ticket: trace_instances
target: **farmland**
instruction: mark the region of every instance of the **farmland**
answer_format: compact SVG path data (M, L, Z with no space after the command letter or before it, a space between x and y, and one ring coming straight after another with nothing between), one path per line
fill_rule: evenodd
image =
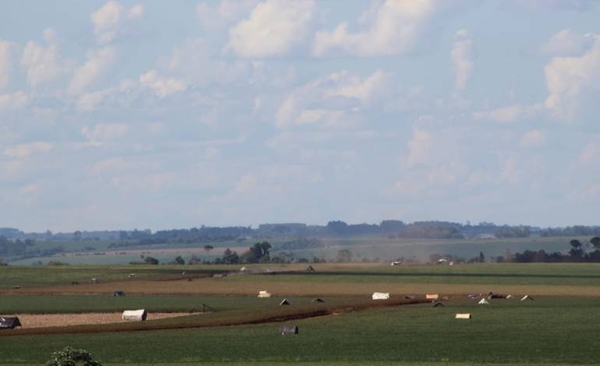
M151 313L187 313L187 316L136 322L105 324L88 324L59 327L15 329L0 331L0 365L41 365L48 359L49 354L68 345L87 350L105 365L126 365L253 364L284 365L301 362L305 365L438 365L484 364L514 365L597 364L599 342L595 336L600 314L600 271L596 264L486 264L451 266L393 266L377 264L314 264L316 272L308 272L300 265L252 266L247 274L229 266L185 266L185 274L176 266L134 266L114 266L0 267L0 315L20 314L113 313L132 308L145 308ZM480 295L490 291L513 295L513 299L492 299L489 305L477 305ZM447 296L443 306L434 307L423 295L433 292ZM299 335L280 336L277 329L291 323L300 328ZM391 300L371 301L369 295L375 291L390 292ZM273 298L259 299L255 295L266 288L273 294ZM470 320L454 320L455 313L471 313ZM111 296L116 289L126 292L124 297ZM527 293L534 301L518 301ZM89 283L91 277L102 279L97 284ZM279 306L285 297L292 305ZM323 303L312 302L315 297L323 299Z

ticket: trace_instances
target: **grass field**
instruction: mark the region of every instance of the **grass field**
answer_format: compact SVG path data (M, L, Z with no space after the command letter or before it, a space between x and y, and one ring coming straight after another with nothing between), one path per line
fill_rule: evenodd
M88 350L105 365L181 365L202 364L231 365L264 364L274 366L295 364L310 365L547 365L594 365L600 361L597 325L600 321L600 266L588 264L550 265L495 265L394 267L379 265L315 265L317 272L308 274L301 267L284 266L273 269L285 271L275 275L242 275L219 277L197 277L192 281L176 278L182 275L176 266L143 266L135 280L124 280L125 268L101 268L72 267L64 269L45 267L33 273L30 267L9 267L0 269L0 279L20 279L24 287L15 291L5 283L0 291L0 309L32 313L101 312L143 307L153 311L183 311L202 303L209 304L215 312L182 318L164 319L141 323L77 327L54 330L45 334L27 334L26 330L5 330L0 333L0 365L42 365L51 353L68 345ZM510 299L490 300L490 305L477 305L477 299L468 299L465 294L478 290L517 290L519 294L535 294L533 302ZM440 307L433 307L431 303L400 305L393 302L411 289L421 299L428 288L451 297ZM88 277L92 272L108 279L97 285L68 286L63 283L69 278ZM370 292L391 289L392 299L390 303L369 300ZM300 335L281 336L278 329L283 325L299 325ZM275 295L269 299L256 299L257 289L268 289ZM194 269L198 275L229 269L198 267ZM126 297L112 298L110 289L126 288ZM455 320L455 313L471 313L470 320ZM309 301L317 293L326 303L316 304ZM290 298L291 306L278 306L283 297ZM36 276L47 277L46 281L35 280Z

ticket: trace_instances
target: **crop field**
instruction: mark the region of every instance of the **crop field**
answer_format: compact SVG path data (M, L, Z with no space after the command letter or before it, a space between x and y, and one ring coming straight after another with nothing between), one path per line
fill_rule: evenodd
M301 265L253 266L244 274L237 268L223 266L185 266L185 275L179 266L116 266L0 267L0 315L20 314L24 327L0 332L0 365L43 365L52 352L70 346L87 350L104 365L288 365L300 363L306 365L594 365L600 362L597 328L600 321L600 266L592 264L545 264L541 265L491 264L452 266L411 266L314 264L316 272L308 272ZM150 314L172 313L180 316L144 321L28 328L26 314L111 314L144 307ZM508 299L490 299L486 306L477 302L490 291L513 295ZM426 292L444 295L443 306L436 306L425 299ZM282 336L279 332L281 326L298 325L299 334ZM374 291L389 292L391 299L374 301L369 297ZM256 297L259 290L268 290L274 297L262 299ZM455 319L456 313L470 313L471 319ZM102 280L96 284L88 282L91 275ZM113 297L115 290L122 290L126 296ZM278 305L285 297L291 305ZM525 294L534 300L520 301ZM324 302L314 302L316 296Z

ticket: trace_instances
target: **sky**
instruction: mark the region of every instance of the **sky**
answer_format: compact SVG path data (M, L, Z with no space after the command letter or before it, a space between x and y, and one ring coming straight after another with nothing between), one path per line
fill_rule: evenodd
M408 222L427 220L554 227L600 224L600 0L346 0L98 1L62 0L57 2L0 0L0 227L14 227L26 231L51 231L187 228L205 226L256 226L262 223L298 222L319 225L335 220L374 224L391 218Z

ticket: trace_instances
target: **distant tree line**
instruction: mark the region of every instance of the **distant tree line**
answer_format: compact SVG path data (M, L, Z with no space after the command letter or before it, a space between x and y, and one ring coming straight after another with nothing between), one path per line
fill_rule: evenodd
M550 263L573 262L600 262L600 236L594 236L588 241L581 241L577 239L573 239L569 241L570 248L567 253L557 252L548 253L542 249L537 251L525 250L524 252L516 253L510 258L502 257L497 257L497 261L501 262L508 261L520 263L543 262Z

